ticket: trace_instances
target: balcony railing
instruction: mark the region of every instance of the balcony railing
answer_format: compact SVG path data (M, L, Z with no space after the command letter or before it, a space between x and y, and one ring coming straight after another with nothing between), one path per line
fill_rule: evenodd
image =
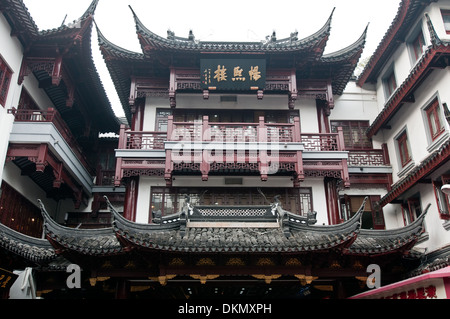
M259 172L262 180L267 180L269 174L280 171L284 173L291 172L293 176L294 186L298 186L305 176L312 176L341 178L344 182L344 186L348 187L350 183L348 167L377 166L389 166L389 159L386 147L380 150L345 150L343 129L339 127L336 133L301 133L299 118L295 118L293 123L265 123L264 118L260 117L258 123L234 123L212 122L205 116L201 121L191 122L175 122L170 115L168 119L167 132L131 131L121 125L114 182L116 186L121 184L122 178L141 175L164 177L168 186L171 186L172 173L193 172L201 173L202 180L207 180L210 173L218 173L239 170L253 173ZM134 151L142 149L143 153ZM269 147L264 143L271 143Z
M72 150L78 159L89 172L94 173L92 166L88 162L86 158L83 154L83 152L75 138L73 136L70 130L62 118L57 110L53 108L49 108L46 110L28 110L16 109L12 108L10 112L15 116L15 122L46 123L52 123L63 137L68 145Z
M349 150L348 166L366 167L390 166L389 158L386 154L385 149L374 149L370 150Z

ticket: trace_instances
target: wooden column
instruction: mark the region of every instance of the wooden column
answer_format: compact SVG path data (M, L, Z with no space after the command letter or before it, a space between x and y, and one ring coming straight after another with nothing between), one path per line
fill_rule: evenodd
M136 221L137 199L138 194L139 178L137 177L130 177L127 181L126 187L126 191L123 216L127 219L131 221Z
M143 129L144 110L145 106L145 99L137 99L135 105L135 111L133 115L131 129L133 131L142 131Z
M340 223L339 210L338 196L337 189L337 184L336 179L332 178L325 178L324 182L326 199L328 216L328 220L330 225L334 225Z
M316 100L317 116L318 121L319 133L330 133L329 116L329 108L327 102L322 100Z
M128 299L129 295L129 292L130 288L128 283L125 279L121 278L119 278L117 284L116 290L116 294L115 299Z

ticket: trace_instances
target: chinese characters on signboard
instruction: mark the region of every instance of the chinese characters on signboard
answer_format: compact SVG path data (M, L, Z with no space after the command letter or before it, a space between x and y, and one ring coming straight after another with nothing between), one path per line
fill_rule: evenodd
M407 291L398 292L388 296L383 297L380 299L433 299L437 298L437 291L435 286L434 285L430 285L426 287L419 287L415 289L411 289Z
M19 276L9 271L0 268L0 291L4 289L9 289L17 278Z
M216 90L257 90L264 89L266 74L266 64L264 59L201 59L201 81L203 89Z

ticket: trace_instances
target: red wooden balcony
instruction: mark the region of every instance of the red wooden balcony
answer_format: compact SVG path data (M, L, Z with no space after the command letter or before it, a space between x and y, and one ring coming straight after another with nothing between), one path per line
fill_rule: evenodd
M259 173L263 181L267 180L268 175L281 172L293 175L294 185L298 184L306 176L329 176L343 178L345 185L349 185L347 164L348 152L344 151L343 135L341 130L336 133L300 133L300 118L295 118L294 123L265 123L264 118L260 118L258 123L236 123L210 122L206 115L200 122L176 122L169 115L167 132L131 131L122 126L120 132L115 181L116 186L121 184L122 178L141 175L152 176L164 176L170 186L173 174L179 174L183 172L199 172L203 180L207 180L209 174L230 172Z
M27 170L27 174L33 174L35 182L49 192L47 180L52 180L52 188L60 188L63 183L71 190L77 208L83 199L83 189L90 193L92 185L92 177L95 173L68 127L57 111L53 107L46 110L22 110L12 109L8 112L15 116L15 120L9 143L6 160L15 162L22 170ZM30 171L30 167L32 163L36 164L34 170ZM45 168L51 167L51 174ZM36 172L42 173L38 179Z
M83 152L64 121L57 110L53 108L49 108L45 111L41 110L18 110L13 108L10 112L15 115L15 122L45 122L52 123L63 137L66 142L75 154L80 161L89 172L93 173L94 171L92 167L88 162L86 158L83 154Z

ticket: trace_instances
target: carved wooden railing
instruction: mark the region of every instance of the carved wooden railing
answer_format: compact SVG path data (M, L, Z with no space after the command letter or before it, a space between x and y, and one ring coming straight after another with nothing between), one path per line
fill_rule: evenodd
M338 133L300 133L300 118L295 118L293 123L265 123L264 117L260 117L258 123L234 123L210 122L208 117L204 116L201 121L191 122L174 122L173 116L169 116L167 132L134 131L126 130L125 126L121 126L118 149L165 150L165 164L162 168L160 162L156 163L157 158L149 159L130 158L118 157L115 181L116 185L120 183L121 178L133 174L151 174L159 176L162 172L169 183L173 171L184 169L199 170L202 174L202 179L207 180L210 171L236 169L238 164L240 169L255 170L260 171L262 179L266 181L270 166L278 164L280 169L291 171L295 174L295 184L304 178L303 157L301 152L336 152L345 150L342 128L338 128ZM221 151L209 154L201 149L196 152L190 143L203 143L207 142L216 143L254 143L259 146L254 152L246 149L233 155L233 162L229 162L228 153L226 159ZM319 165L312 165L311 159L307 166L309 170L319 171L325 171L329 174L342 176L348 185L347 155L341 158L331 159L332 163L324 162ZM303 151L299 148L281 150L273 155L270 148L264 148L264 143L279 143L288 147L286 143L298 143L302 145ZM188 147L180 152L175 145L165 145L167 142L180 142ZM180 160L181 152L184 157ZM161 170L158 174L157 170Z
M265 123L264 117L260 117L258 123L239 123L233 122L229 123L219 122L210 122L208 116L204 116L202 121L192 122L174 122L172 116L168 117L168 132L170 132L166 138L170 141L189 141L193 142L197 141L236 142L300 142L300 127L299 118L295 118L293 123Z
M33 123L40 122L45 122L52 123L63 137L66 142L86 169L93 174L95 172L84 155L82 150L80 146L71 132L67 125L62 118L57 110L53 108L49 108L46 110L24 110L12 108L10 112L15 116L15 122L29 122Z
M357 166L359 167L364 166L371 166L369 167L378 166L386 166L390 165L389 158L387 158L383 149L373 149L369 150L349 150L348 166Z

